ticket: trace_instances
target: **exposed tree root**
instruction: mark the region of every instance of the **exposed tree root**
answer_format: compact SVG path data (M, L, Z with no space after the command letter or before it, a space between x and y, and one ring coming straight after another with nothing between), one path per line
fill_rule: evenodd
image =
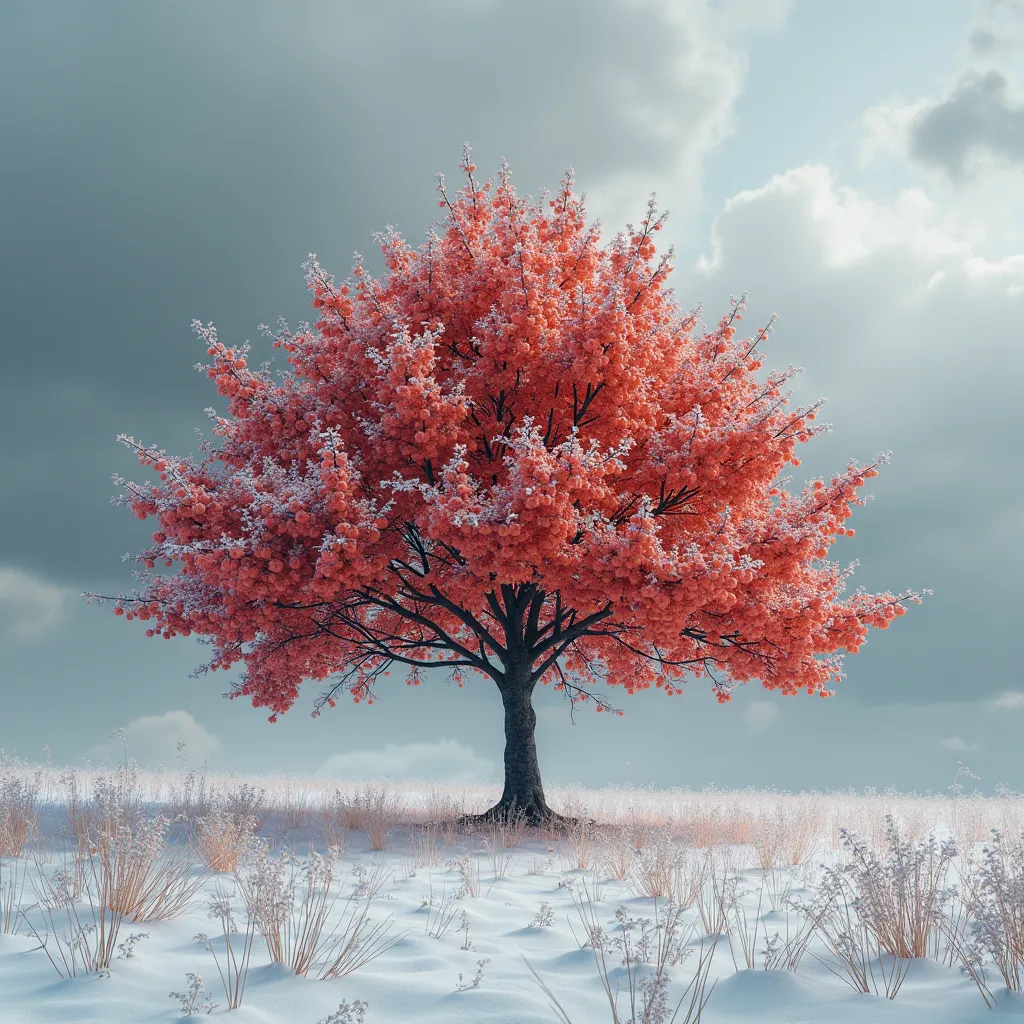
M542 800L531 799L525 807L514 801L500 801L482 813L461 815L457 822L461 825L470 825L513 822L521 815L527 825L541 827L554 827L561 831L578 828L582 825L591 826L595 824L594 820L563 815L553 810Z

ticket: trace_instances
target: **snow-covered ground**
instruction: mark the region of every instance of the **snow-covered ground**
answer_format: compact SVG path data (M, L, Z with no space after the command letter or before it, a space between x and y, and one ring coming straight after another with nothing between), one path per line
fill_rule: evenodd
M1024 998L1006 991L992 968L986 977L997 1004L989 1010L971 977L939 956L913 960L895 999L885 998L883 974L896 963L887 957L871 964L881 995L854 992L817 933L794 970L764 970L772 935L796 937L804 919L784 898L811 902L825 866L843 861L824 827L801 866L759 869L751 843L695 848L680 831L678 818L664 827L622 833L617 848L637 861L623 881L611 876L599 828L581 852L588 868L579 868L580 844L530 830L516 847L501 852L494 833L450 827L431 858L421 826L392 826L385 851L371 851L368 831L353 828L332 836L345 844L319 863L319 871L332 871L330 912L324 935L368 908L369 923L387 923L383 953L344 977L321 980L316 966L304 978L272 961L264 938L255 936L241 1006L231 1011L217 968L227 959L221 920L211 914L210 899L228 898L236 953L244 944L248 919L241 885L260 871L259 849L243 858L237 874L223 871L206 877L186 912L170 920L122 921L110 969L63 978L29 928L42 935L67 917L45 915L45 898L54 901L44 882L62 867L61 843L34 842L25 854L45 852L38 866L26 857L0 861L0 933L3 929L3 895L20 871L26 880L15 934L0 934L0 1020L5 1024L134 1024L182 1020L182 1000L168 993L187 993L189 972L203 976L213 1014L255 1024L357 1024L381 1024L565 1024L536 979L542 980L574 1024L615 1024L588 929L596 924L603 930L604 960L611 988L619 987L618 1021L632 1023L629 976L654 977L657 958L656 922L665 922L670 903L638 894L637 871L653 864L653 847L674 851L677 884L691 886L690 905L680 911L675 940L686 958L667 967L669 1016L649 1015L648 1024L668 1022L703 954L711 956L704 1024L882 1024L962 1024L1024 1013ZM275 826L270 816L262 870L293 850L280 880L295 871L294 907L301 906L311 834ZM722 935L707 934L717 876L720 891L735 891ZM744 796L718 793L701 799L735 815ZM622 964L624 939L647 961L628 968ZM87 893L78 902L81 921L91 922ZM960 823L973 817L966 799L959 805ZM364 895L375 874L381 885L374 897ZM636 1022L641 1021L642 987L637 987ZM634 818L644 790L631 795ZM804 807L828 808L827 796ZM706 869L700 895L691 887ZM645 926L653 948L641 949ZM197 934L210 934L214 954ZM688 995L676 1020L686 1020ZM53 934L48 950L60 953Z

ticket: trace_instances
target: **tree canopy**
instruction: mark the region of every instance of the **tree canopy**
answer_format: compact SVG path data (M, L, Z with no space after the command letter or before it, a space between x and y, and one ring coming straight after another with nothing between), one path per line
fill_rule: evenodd
M820 404L795 409L786 389L794 369L759 372L772 321L748 339L737 335L745 300L737 299L713 329L703 327L700 308L682 311L669 288L672 250L659 256L654 242L665 221L651 200L643 220L603 244L568 171L557 191L534 202L517 195L504 163L495 182L480 183L467 148L462 188L452 195L438 182L445 221L414 249L392 229L379 236L387 273L375 280L360 263L339 287L312 255L305 267L317 323L264 329L290 364L278 374L248 365L249 348L223 344L212 324L193 323L212 361L203 367L228 403L198 461L125 439L160 482L124 485L123 503L158 522L136 593L117 598L115 612L150 622L150 635L200 635L213 644L212 668L245 667L232 692L278 715L293 705L303 680L328 680L315 711L344 692L370 702L379 678L396 668L417 684L422 668L443 667L461 684L468 669L508 686L513 675L530 689L540 681L609 709L597 685L677 694L686 676L706 677L723 701L736 683L759 679L767 688L827 695L841 675L842 654L859 650L870 627L886 628L919 593L844 593L850 571L827 557L871 478L886 455L791 491L782 472L800 464L796 448L824 428L814 423Z

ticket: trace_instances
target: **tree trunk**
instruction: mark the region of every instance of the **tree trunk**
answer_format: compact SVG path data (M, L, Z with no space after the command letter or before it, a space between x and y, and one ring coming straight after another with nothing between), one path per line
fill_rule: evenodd
M503 792L497 804L481 814L464 816L464 822L504 821L521 813L530 825L555 824L565 827L579 823L577 819L558 814L547 805L541 779L535 739L536 714L532 706L532 687L529 666L519 669L511 668L506 672L505 683L501 688L505 725L505 746L504 757L505 779Z

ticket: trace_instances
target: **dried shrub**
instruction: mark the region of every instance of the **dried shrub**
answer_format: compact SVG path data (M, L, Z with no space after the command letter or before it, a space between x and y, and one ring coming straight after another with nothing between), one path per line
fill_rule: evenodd
M237 870L239 862L251 844L256 830L256 821L251 818L238 819L224 808L216 807L194 823L195 844L206 865L214 872L233 872Z
M668 834L663 834L644 847L635 857L627 883L630 889L635 895L663 899L671 897L675 891L674 878L677 866L686 855L684 850L672 842Z
M916 842L904 839L892 816L886 815L887 852L884 858L870 851L862 841L847 832L844 837L851 860L843 869L843 877L849 881L855 895L859 915L874 934L881 949L894 956L904 958L938 956L944 907L953 892L947 883L949 866L957 851L952 840L939 843L933 835L924 840Z
M592 824L586 808L580 808L580 813L574 816L575 820L565 828L563 842L568 849L567 858L574 869L587 870L594 866L598 857L598 849Z
M240 881L249 917L265 940L272 959L303 976L311 972L321 979L344 977L389 950L402 936L389 940L390 920L375 924L369 916L370 903L383 883L383 861L379 862L370 877L362 865L352 867L356 881L339 924L328 929L328 921L339 896L331 893L335 870L333 859L313 853L303 861L289 854L274 858L269 855L265 844L260 844L251 860L252 867Z
M371 851L382 851L387 848L389 834L392 828L396 824L403 809L403 805L400 795L384 787L377 789L366 788L363 795L364 804L366 808L365 826Z
M598 847L598 863L611 877L618 881L626 881L630 875L638 850L629 836L622 830L619 829L605 833Z
M17 934L21 921L21 911L28 874L26 863L17 859L4 860L0 858L0 934Z
M265 824L267 794L266 789L247 783L243 784L227 793L223 799L223 807L237 823L251 822L253 833L259 832ZM308 808L302 806L303 813L308 813Z
M231 906L231 894L220 888L208 898L209 908L208 917L220 922L224 947L224 957L223 962L210 937L201 933L194 937L204 944L214 959L226 998L228 1009L238 1009L242 1003L256 930L253 918L247 915L246 930L240 931L235 923Z
M862 906L855 882L845 869L826 868L811 903L793 899L792 906L804 916L814 934L818 935L832 955L832 961L812 953L823 966L850 986L855 992L881 994L892 1000L897 995L909 968L911 958L889 955L887 963L885 950L873 926L871 917L860 913Z
M707 985L717 941L701 942L696 950L689 943L694 934L694 927L684 928L681 907L669 901L660 916L656 902L654 921L630 918L625 906L619 907L614 915L622 934L611 940L600 925L584 882L582 896L571 893L587 939L584 945L592 948L600 979L608 1000L612 1024L672 1024L678 1020L683 1024L698 1024L716 985ZM696 952L697 962L690 980L673 1013L668 1002L669 968L685 963ZM620 1012L620 985L612 986L609 953L625 968L628 1009ZM532 974L549 999L562 1024L571 1024L570 1019L555 997L524 958ZM685 1016L679 1016L685 1005Z
M1022 992L1022 972L1024 968L1024 835L1011 840L1006 838L1000 830L993 828L991 841L984 848L975 889L966 897L972 922L974 941L969 951L976 963L985 958L994 965L1008 991Z
M448 844L445 830L442 823L431 820L411 829L409 840L410 851L412 855L414 867L436 866L442 862L444 850Z
M313 853L304 863L290 853L271 858L265 844L260 844L251 859L251 867L239 881L249 914L265 941L273 962L283 964L300 976L305 976L314 964L326 923L335 901L330 894L334 871L334 860Z
M66 781L72 810L69 816L75 833L75 849L68 868L66 859L61 885L69 897L78 899L91 882L93 891L103 893L108 910L137 922L174 918L189 909L206 880L191 842L168 843L170 823L164 812L144 813L136 769L127 760L120 771L100 776L94 781L91 799L82 806L73 774Z
M41 771L29 777L18 771L16 765L0 763L0 857L21 857L25 844L37 835L37 804L41 779Z

